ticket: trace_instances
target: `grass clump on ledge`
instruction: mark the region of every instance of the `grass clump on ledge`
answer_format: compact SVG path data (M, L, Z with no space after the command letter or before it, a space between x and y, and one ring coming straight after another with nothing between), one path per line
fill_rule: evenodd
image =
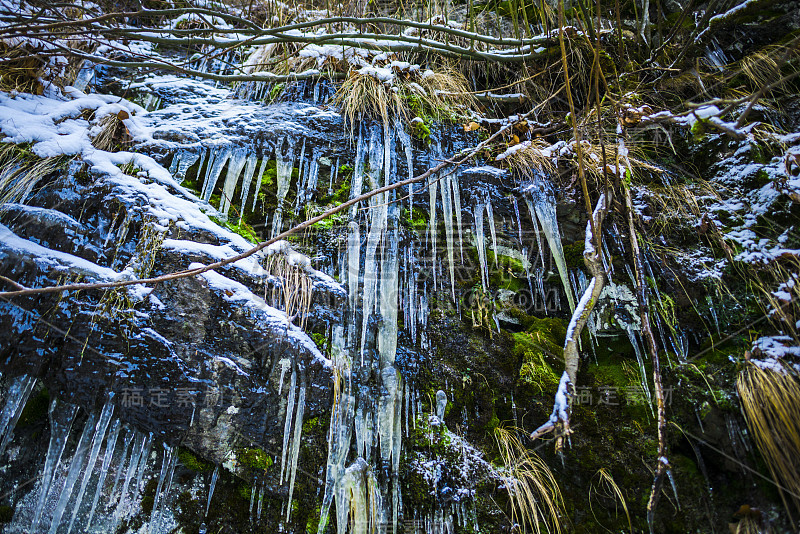
M406 62L393 61L384 66L366 66L359 69L352 68L334 97L333 103L341 107L343 116L350 125L366 117L380 119L386 124L395 119L409 121L414 117L438 121L452 121L465 116L477 106L476 101L468 89L468 82L462 73L452 69L441 69L437 72L430 70L422 71L418 65L413 65Z

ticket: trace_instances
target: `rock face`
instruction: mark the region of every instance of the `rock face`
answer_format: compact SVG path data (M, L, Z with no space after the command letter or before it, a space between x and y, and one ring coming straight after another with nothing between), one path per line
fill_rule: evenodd
M61 399L92 411L113 396L119 418L171 444L181 443L212 461L221 464L242 436L267 448L277 448L282 440L280 399L286 397L276 390L281 374L287 374L286 358L309 388L308 415L321 415L330 405L331 365L304 333L251 291L263 293L269 282L267 274L233 268L229 278L213 272L204 277L180 279L145 288L83 291L2 302L2 348L5 377L23 374L39 378L50 392L58 392ZM153 229L140 215L99 181L80 186L80 177L64 173L46 178L39 191L23 205L13 205L4 213L3 242L0 248L0 270L26 286L54 285L83 274L83 280L107 281L121 265L130 268L152 256L151 274L157 275L185 268L192 262L215 260L201 249L180 251L175 243L191 243L192 230ZM316 297L331 315L343 291L326 279L329 289ZM221 230L213 239L216 247L233 237ZM322 312L311 309L309 321ZM173 248L162 247L165 236Z
M528 183L490 161L477 161L432 178L425 187L402 189L370 199L259 253L201 275L117 289L88 289L0 299L0 489L0 532L14 532L257 532L364 532L506 532L509 488L528 475L502 455L503 439L522 439L549 416L561 372L570 305L588 285L581 263L586 219L577 200L540 175ZM67 96L0 96L3 135L27 146L14 161L27 166L33 154L58 160L22 194L0 207L0 272L3 289L150 278L235 256L302 220L377 187L420 173L478 138L459 126L435 125L429 139L413 139L402 126L364 121L352 130L327 102L332 87L327 82L231 89L168 75L154 75L128 87L111 70L96 68L93 90L123 94L140 103L70 91ZM709 285L721 283L724 261L706 262L716 247L697 240L716 224L707 215L663 222L673 214L647 184L634 188L637 214L687 250L679 260L648 251L648 277L658 298L652 313L666 357L665 382L674 398L669 415L686 432L670 442L682 514L659 510L657 532L714 530L745 503L775 516L777 502L739 473L753 458L733 393L736 369L728 363L741 345L716 345L723 332ZM566 463L548 447L539 450L561 486L575 530L629 529L613 495L586 494L603 472L613 473L632 509L640 511L634 529L647 530L644 514L657 442L649 402L649 365L641 344L637 306L627 265L627 218L612 213L607 220L605 258L611 278L589 323L574 415L576 433ZM785 180L762 181L781 174L780 157L753 168L748 142L729 143L716 133L698 141L676 135L675 141L722 162L706 168L707 179L729 186L763 213L780 203L787 221L796 216L796 208L786 203ZM124 134L108 152L92 146L103 115L121 117ZM745 205L721 201L707 210L732 219ZM745 220L737 234L746 253L758 254ZM676 289L685 282L708 302L697 305ZM75 146L58 157L47 151L70 135ZM277 95L270 104L242 98L248 93ZM33 135L24 125L36 121L53 128ZM691 350L701 354L696 365L687 359ZM712 487L715 502L701 509ZM716 338L704 329L715 321Z

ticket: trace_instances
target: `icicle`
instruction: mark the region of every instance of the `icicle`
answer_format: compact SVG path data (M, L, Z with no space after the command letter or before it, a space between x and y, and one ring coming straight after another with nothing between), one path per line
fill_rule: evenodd
M293 368L290 382L288 400L285 417L282 454L281 461L280 483L282 484L284 480L284 474L286 471L286 462L289 445L291 425L296 393L297 373Z
M314 149L312 152L311 158L307 165L304 173L302 179L298 181L298 191L295 206L295 214L299 213L301 208L305 206L312 199L317 187L319 168L319 164L320 150Z
M36 378L28 375L21 375L13 379L8 389L5 400L5 404L0 415L0 458L3 455L13 435L13 431L20 416L36 382Z
M448 401L446 393L439 389L436 393L436 416L442 423L444 420L445 412Z
M307 202L312 199L316 190L319 176L319 159L321 156L316 148L312 153L312 158L306 178L306 188L305 201Z
M559 232L556 211L556 202L549 185L544 182L541 178L537 178L534 182L526 186L524 190L527 194L526 199L533 219L535 212L546 238L553 258L558 269L571 311L575 310L575 303L568 279L568 274Z
M484 222L483 218L484 206L476 204L473 209L473 213L475 228L475 238L478 254L481 272L482 289L487 292L489 286L488 279L488 269L485 252Z
M380 305L381 323L378 334L378 347L380 355L380 363L382 368L393 365L395 361L398 332L397 324L398 302L398 245L399 237L397 225L396 206L393 206L392 219L389 229L385 234L384 245L384 259L381 274L381 286Z
M205 510L204 517L207 517L210 506L211 501L213 496L215 487L219 474L219 465L217 465L212 475ZM252 512L252 498L251 500L251 514Z
M449 180L452 189L453 209L455 213L458 230L459 250L462 263L464 261L463 248L463 232L460 193L458 181L457 177L454 173L450 173L446 179Z
M264 500L264 496L266 485L266 481L264 481L261 486L259 491L257 511L257 520L260 520Z
M405 325L410 329L412 344L417 339L417 332L418 312L419 308L417 290L416 260L415 258L413 242L406 249L407 260L405 270L408 281L407 298L407 315Z
M356 301L358 296L358 290L360 266L360 228L357 222L351 221L348 225L348 236L347 261L348 269L347 273L348 291L349 302L351 313L355 314Z
M486 208L487 217L489 224L492 241L492 247L494 255L495 265L496 269L498 266L498 253L496 231L491 200L489 199L486 204L485 208Z
M147 437L146 435L134 431L133 446L121 491L118 503L114 513L114 526L113 531L116 531L116 526L121 518L124 511L128 489L131 481L135 475L141 458Z
M250 190L256 170L258 159L256 153L251 153L247 158L244 170L241 192L239 220L241 221L244 217ZM264 161L263 161L259 170L263 172ZM259 178L262 174L258 174ZM255 195L257 198L257 190Z
M429 233L431 256L431 263L433 274L433 279L434 291L437 290L437 271L436 267L437 257L437 237L436 206L437 188L438 184L437 180L432 179L429 185Z
M366 335L370 317L377 301L378 263L375 256L387 222L388 210L386 193L374 196L370 201L371 222L367 241L364 264L362 322L361 349L361 362L363 363ZM376 127L372 133L369 149L369 176L372 188L380 187L380 177L384 163L384 150L381 150L380 133Z
M404 153L406 160L408 178L410 179L414 177L413 153L411 140L403 125L398 122L395 125L395 130L396 134L404 148ZM413 218L413 192L414 184L410 184L408 187L409 209L409 218Z
M297 404L297 409L294 422L294 433L291 450L292 454L291 453L289 472L287 475L290 483L287 503L291 503L293 495L294 488L302 434L303 421L305 404L306 390L304 381L300 387ZM286 521L289 522L292 507L287 505Z
M261 162L255 175L253 199L251 211L255 211L259 196L259 192L262 184L265 170L271 154L271 149L268 147L262 155Z
M338 175L339 165L339 158L336 158L335 164L331 168L329 174L329 183L327 192L327 196L333 196L333 186L336 181Z
M201 154L192 152L184 155L177 168L174 177L180 184L185 179L186 173L199 159L201 161L198 170L202 167L202 159L205 155L205 153Z
M367 147L367 142L363 138L360 125L356 151L356 160L351 183L350 200L362 194L363 179L365 150ZM352 221L355 217L358 209L358 204L354 204L350 209L349 217Z
M443 212L443 218L445 226L445 233L447 253L449 267L451 287L451 296L454 302L456 300L455 293L455 265L454 250L453 211L451 199L451 188L447 182L448 178L444 176L442 185L440 189L441 193Z
M227 216L233 201L233 197L239 178L248 158L246 149L236 149L230 157L227 169L227 172L222 192L219 211L223 216Z
M93 473L95 465L113 413L114 406L110 398L105 404L101 412L100 418L96 426L90 449L89 458L84 471L83 478L72 509L72 513L67 530L67 534L71 533L73 527L79 511L83 496Z
M183 157L186 153L186 151L179 151L174 154L173 159L168 170L168 172L174 176L181 161Z
M145 437L144 448L137 467L138 473L132 494L133 500L136 500L140 490L143 476L147 467L147 463L149 459L151 450L154 442L152 433L150 433Z
M189 151L181 151L176 153L170 166L169 171L177 182L180 183L184 180L187 170L199 160L201 156L200 153ZM202 168L202 161L200 166Z
M251 488L251 492L249 510L249 515L250 521L252 524L254 517L253 519L253 515L256 493L257 493L258 479L259 477L255 476L252 483Z
M126 429L126 433L123 442L123 450L120 459L119 465L116 472L111 492L109 494L110 498L113 500L120 482L123 471L123 466L128 458L128 453L130 446L134 439L135 432L129 429Z
M44 467L42 471L41 484L35 510L34 518L31 525L31 532L37 532L46 501L51 488L54 474L59 464L65 448L70 431L78 409L76 405L67 404L54 399L49 407L50 435L49 444Z
M120 420L116 419L112 423L106 442L106 446L104 456L101 465L101 469L98 480L97 485L88 516L85 529L88 531L93 519L96 507L103 489L105 480L112 460L114 455L116 444L122 425ZM124 455L118 468L121 472L121 464L124 459Z
M647 372L645 366L643 353L641 345L632 325L628 325L626 332L631 343L637 358L640 374L640 383L642 388L642 392L647 396L647 404L653 416L652 399L648 383Z
M212 154L209 161L206 174L203 185L202 195L202 199L207 202L209 201L217 183L219 177L231 154L231 149L222 149Z
M320 520L318 528L318 534L323 534L328 521L330 507L336 494L338 504L338 490L341 478L345 471L345 463L351 446L355 400L351 390L351 369L343 354L337 349L334 353L334 365L341 370L341 388L339 396L339 401L331 414L331 422L329 436L329 444L327 462L325 491L320 512ZM341 348L344 344L342 327L337 327L334 331L332 346Z
M149 534L160 534L161 521L166 502L171 488L172 479L177 461L177 449L164 445L165 448L162 461L162 465L156 490L148 528Z
M525 200L529 210L530 215L534 233L536 237L539 254L541 265L541 269L545 269L544 249L542 245L541 237L539 227L535 213L536 213L532 200L526 195Z
M397 438L399 433L398 424L401 413L399 405L402 394L402 380L398 371L391 365L384 368L381 372L382 385L388 392L381 397L380 409L378 413L378 424L377 433L380 443L381 459L388 464L399 457L400 451L394 448L400 444Z
M287 137L279 143L276 149L277 208L273 220L271 237L281 234L282 229L282 216L285 199L290 187L294 161L294 139ZM283 153L283 144L287 144L286 154Z
M303 205L306 194L306 185L308 173L310 165L306 163L305 159L306 145L306 139L304 138L301 150L299 164L299 173L297 183L297 192L295 200L294 213L296 216L299 212L300 206Z
M55 509L49 531L49 534L55 534L61 524L61 520L71 496L78 477L83 467L85 457L94 433L96 416L93 412L86 421L75 452L72 459L64 487L61 492L58 502Z

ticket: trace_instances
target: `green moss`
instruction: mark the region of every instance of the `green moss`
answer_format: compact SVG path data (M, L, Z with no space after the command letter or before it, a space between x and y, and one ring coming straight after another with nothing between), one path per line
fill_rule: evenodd
M351 180L353 172L353 166L345 164L339 167L337 177L337 190L330 195L324 196L319 200L319 204L324 205L338 205L349 199L351 190ZM332 168L330 172L334 172Z
M707 131L706 120L702 119L698 119L690 128L690 132L695 142L699 142L703 141L706 135Z
M497 415L497 414L493 412L492 416L487 423L484 428L487 433L490 434L500 425L500 420Z
M415 122L414 121L412 128L411 133L413 137L421 141L426 144L430 144L430 140L431 132L430 127L424 120Z
M219 219L213 216L208 217L214 222L220 226L226 228L243 237L253 243L259 243L260 241L254 230L250 225L243 221L236 223Z
M315 429L319 427L319 417L315 417L304 421L302 430L305 435L311 434Z
M519 377L521 382L525 385L531 387L538 393L555 393L559 382L559 378L555 373L550 365L546 363L542 357L537 357L527 358L520 368Z
M516 292L524 288L526 285L525 279L517 275L523 275L525 271L524 265L519 259L503 255L498 255L496 261L494 252L487 249L486 254L489 271L490 283L494 287L510 290Z
M25 406L16 426L21 428L40 421L44 421L47 417L50 400L49 393L46 388L42 388L36 395L29 399Z
M237 490L240 497L244 500L249 502L252 494L253 489L250 485L244 484L239 485Z
M265 470L270 468L273 464L273 460L271 456L261 449L251 448L245 448L239 450L237 454L237 460L240 464L254 469Z
M306 534L316 534L318 530L321 511L321 509L319 506L310 512L308 520L306 524Z
M154 503L154 499L158 484L158 477L153 477L148 480L142 493L141 506L143 513L147 516L151 515Z
M213 469L213 464L198 457L188 449L181 447L178 452L178 457L182 465L188 469L197 472L205 472Z
M424 232L428 225L428 215L426 211L415 207L412 212L403 207L401 214L401 223L419 233Z
M14 512L13 507L6 505L0 505L0 524L8 523L12 520Z
M328 338L326 335L318 332L312 332L310 335L312 339L319 348L321 350L324 352L328 350L329 347Z
M583 255L585 244L581 241L575 241L574 243L568 244L562 244L566 264L569 269L578 269L584 267L584 259Z
M312 228L321 229L330 229L336 226L344 224L348 218L343 213L339 213L328 217L312 225Z

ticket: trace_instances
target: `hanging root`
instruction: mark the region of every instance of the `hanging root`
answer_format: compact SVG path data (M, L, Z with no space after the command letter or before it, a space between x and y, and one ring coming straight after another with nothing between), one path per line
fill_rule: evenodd
M736 384L746 422L755 442L761 453L775 482L791 521L793 511L800 514L800 467L796 461L800 456L800 420L797 415L800 411L800 382L796 373L790 366L778 363L777 368L765 369L754 363L748 363L746 367L740 374Z
M499 427L495 430L495 437L506 472L503 482L508 494L511 507L511 522L522 526L524 531L531 530L539 534L543 525L548 533L562 533L562 520L566 515L560 490L552 472L544 461L531 451L527 450L518 439L516 430Z
M641 332L653 365L653 377L657 410L658 456L654 479L647 507L647 518L651 534L653 530L656 509L663 485L665 476L669 475L671 466L668 461L666 434L666 412L658 352L658 348L651 326L649 315L649 301L642 263L642 256L635 227L633 202L629 185L623 185L624 194L628 213L629 233L635 273L637 301L641 323ZM628 169L630 165L626 150L620 150ZM624 148L622 137L619 145Z

